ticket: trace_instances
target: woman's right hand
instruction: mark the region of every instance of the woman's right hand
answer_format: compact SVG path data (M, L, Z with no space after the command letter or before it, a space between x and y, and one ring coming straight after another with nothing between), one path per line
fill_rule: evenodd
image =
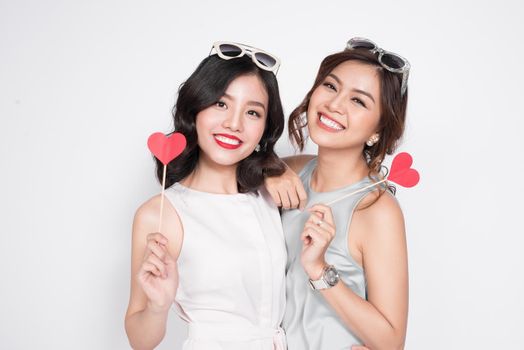
M267 177L264 183L267 190L273 199L277 206L281 207L284 209L293 209L297 208L303 210L307 202L307 195L300 178L292 169L286 166L286 170L281 176Z
M166 237L159 233L150 233L147 237L147 245L144 258L137 275L138 281L148 299L148 306L155 311L164 311L169 309L175 299L179 279L177 266L175 261L168 251L167 246L168 241Z

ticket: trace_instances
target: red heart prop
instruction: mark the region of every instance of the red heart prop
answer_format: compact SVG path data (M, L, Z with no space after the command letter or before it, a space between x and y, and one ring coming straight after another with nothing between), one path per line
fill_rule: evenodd
M151 135L148 139L147 145L151 152L165 165L166 165L182 153L186 146L186 139L183 134L179 133L174 133L169 136L167 136L160 132L156 132Z
M420 178L419 174L417 170L411 168L413 161L412 156L408 153L404 152L398 154L392 161L390 173L387 179L400 185L409 188L414 186L418 184Z

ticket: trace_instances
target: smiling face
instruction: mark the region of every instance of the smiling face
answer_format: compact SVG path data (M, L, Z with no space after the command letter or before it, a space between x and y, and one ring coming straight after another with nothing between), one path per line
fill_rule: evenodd
M337 65L318 87L314 91L311 96L307 112L309 134L313 141L320 147L339 149L346 149L353 148L361 152L367 140L377 132L381 112L380 107L380 79L376 67L353 60L349 60Z
M234 165L246 158L252 153L262 137L266 124L268 105L268 95L264 85L260 78L255 75L242 75L233 80L228 86L223 96L213 105L199 112L196 117L196 127L198 138L198 144L201 151L201 160L208 161L221 165Z

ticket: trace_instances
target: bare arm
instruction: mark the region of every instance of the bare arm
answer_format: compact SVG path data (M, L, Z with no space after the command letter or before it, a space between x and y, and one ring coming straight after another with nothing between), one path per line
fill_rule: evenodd
M404 224L402 213L396 201L389 194L384 194L377 202L367 209L355 212L351 225L349 237L355 236L363 238L357 244L361 250L361 256L367 281L368 300L362 299L341 281L332 288L321 291L326 300L346 325L350 329L370 348L374 350L389 349L403 349L407 324L408 294L407 254ZM311 279L318 279L324 260L320 265L310 264L304 267ZM308 227L316 229L313 224Z
M130 344L133 349L154 349L164 338L169 309L174 300L178 283L178 272L176 266L176 260L180 251L183 236L181 224L175 211L169 204L164 206L164 217L162 225L164 234L156 233L158 226L160 201L158 196L147 202L137 210L133 224L132 243L131 291L129 304L125 320L125 326Z

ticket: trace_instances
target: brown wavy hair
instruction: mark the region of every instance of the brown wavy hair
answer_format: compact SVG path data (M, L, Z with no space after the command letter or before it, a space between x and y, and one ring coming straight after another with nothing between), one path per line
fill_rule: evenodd
M259 143L261 147L260 152L255 152L239 162L236 172L237 176L237 188L240 193L256 192L263 183L265 176L280 176L285 170L284 163L279 159L274 150L275 144L283 132L285 123L278 85L275 75L271 72L260 69L248 56L227 60L221 59L215 54L204 59L193 73L179 88L176 103L172 110L174 126L174 132L180 132L186 137L187 145L181 155L167 165L166 188L185 178L193 172L198 162L200 151L197 141L196 122L196 117L199 112L216 103L224 94L230 83L239 76L246 75L254 75L260 78L268 94L268 109L265 130ZM163 164L155 157L157 179L162 183L163 169Z
M303 130L307 125L307 118L302 118L308 109L311 96L316 88L322 84L326 78L337 66L346 61L354 60L377 68L380 83L381 97L380 101L381 113L377 132L380 136L379 141L372 146L364 145L363 154L369 169L369 177L373 174L379 174L383 171L382 163L386 155L391 155L395 150L404 132L408 95L408 90L401 96L401 89L402 75L388 71L381 66L376 55L367 50L361 49L353 49L343 51L327 56L321 63L314 84L298 107L293 110L289 118L288 125L289 137L297 148L302 151L307 140ZM389 189L394 193L394 187Z

